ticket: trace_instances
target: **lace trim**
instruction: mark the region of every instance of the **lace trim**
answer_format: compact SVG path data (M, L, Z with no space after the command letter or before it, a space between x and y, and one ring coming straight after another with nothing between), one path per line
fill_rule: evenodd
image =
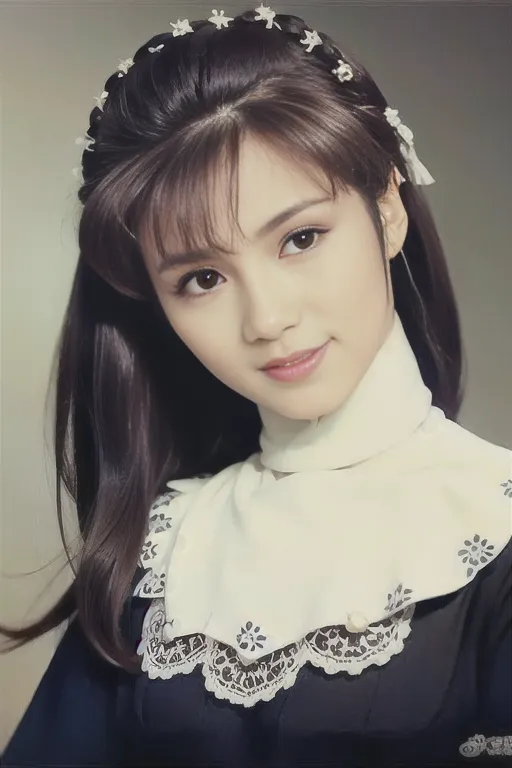
M382 621L369 626L367 630L357 634L350 632L342 625L321 628L310 633L300 641L278 650L252 663L244 664L234 648L202 634L176 637L169 641L164 640L165 610L163 599L154 599L147 612L143 623L142 638L137 651L142 657L142 669L151 678L169 679L178 674L188 674L201 664L206 689L220 699L225 699L234 704L250 707L261 701L270 701L280 689L289 689L294 683L301 668L307 663L319 668L331 675L344 672L355 676L372 664L381 666L403 650L405 640L411 632L410 622L415 610L414 603Z
M314 630L298 641L264 654L268 639L255 621L247 622L233 638L230 645L203 634L179 635L179 620L166 618L164 598L167 574L167 566L164 549L169 538L165 533L179 524L179 515L175 521L169 513L169 504L182 492L172 489L157 498L150 511L147 536L138 562L146 571L133 594L153 600L143 621L142 638L136 651L142 656L142 668L150 678L168 679L178 674L188 674L201 664L206 689L220 699L250 707L258 702L271 700L279 690L290 688L294 683L301 668L307 663L322 669L328 674L347 673L355 676L373 664L381 666L403 650L405 640L411 632L410 623L419 599L417 594L400 583L389 597L385 607L386 617L368 625L361 616L349 615L350 626L334 625ZM475 532L454 555L465 568L467 580L471 578L497 555L497 547ZM512 497L512 478L500 484L506 497Z

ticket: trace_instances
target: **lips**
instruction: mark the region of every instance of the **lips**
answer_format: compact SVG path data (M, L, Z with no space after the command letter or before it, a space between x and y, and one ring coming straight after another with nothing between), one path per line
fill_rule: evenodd
M271 368L282 367L288 365L290 365L308 357L318 351L321 347L316 347L297 352L287 357L283 358L276 358L272 360L263 367L262 370L267 370Z

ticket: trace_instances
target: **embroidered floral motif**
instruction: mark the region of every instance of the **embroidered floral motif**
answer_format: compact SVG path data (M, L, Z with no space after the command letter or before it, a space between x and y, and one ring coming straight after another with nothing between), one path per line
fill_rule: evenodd
M141 580L136 587L134 591L134 596L147 597L158 597L164 594L166 576L165 572L155 574L150 570Z
M471 577L481 565L487 563L494 555L494 545L488 543L487 539L480 540L480 536L475 534L472 541L468 540L463 541L467 548L458 551L458 555L462 558L462 562L466 564L469 560L470 565L467 569L467 578Z
M266 636L258 633L261 631L259 626L253 626L252 622L248 621L245 627L242 627L240 632L237 636L237 641L241 650L248 650L253 653L257 648L263 648L266 640Z
M478 756L485 752L492 756L512 755L512 735L486 737L481 734L476 734L465 742L459 746L459 751L464 757L473 758Z
M240 658L235 648L201 634L177 637L166 643L164 633L166 620L164 599L154 599L145 616L141 643L136 651L143 657L142 668L150 678L170 678L177 674L186 674L201 664L206 689L220 699L227 699L232 703L250 707L260 701L269 701L280 690L292 687L301 668L307 663L322 669L328 674L345 672L355 676L372 664L383 665L394 655L400 653L411 630L410 623L416 606L412 603L398 613L370 626L366 632L356 634L351 633L342 625L322 628L310 633L300 641L279 649L248 664ZM260 630L248 622L244 629L250 633Z
M171 528L172 526L172 518L167 516L162 512L151 516L150 521L150 531L153 533L158 533Z
M500 484L502 485L500 486L505 488L504 494L512 498L512 479L510 479Z
M148 560L152 559L156 556L157 552L157 545L152 543L150 539L143 544L140 560L141 564L143 564Z
M406 602L411 599L410 596L412 594L412 590L408 589L403 589L403 585L404 584L400 583L393 594L388 594L388 602L384 610L388 613L393 613L397 610Z
M150 533L158 533L170 529L172 526L172 517L164 511L156 511L163 507L167 507L172 500L179 494L173 491L168 491L159 496L158 498L152 506L150 510L149 521L149 529Z
M155 510L164 505L168 505L171 500L177 496L177 493L173 491L168 491L159 496L158 498L152 506L150 511Z

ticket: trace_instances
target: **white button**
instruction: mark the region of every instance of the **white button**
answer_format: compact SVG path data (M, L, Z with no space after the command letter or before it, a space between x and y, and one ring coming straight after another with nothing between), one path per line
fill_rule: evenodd
M365 615L359 612L355 611L348 614L348 619L346 623L346 629L350 632L362 632L366 631L369 625L369 621Z

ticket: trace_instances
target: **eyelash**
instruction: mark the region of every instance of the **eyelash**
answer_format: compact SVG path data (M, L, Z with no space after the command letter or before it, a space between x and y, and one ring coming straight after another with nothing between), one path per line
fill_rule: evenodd
M186 288L189 282L195 277L205 272L218 272L214 268L204 267L183 275L178 281L173 291L175 295L188 299L196 299L207 295L213 292L215 288L195 294L190 294L186 292ZM289 255L294 256L298 256L302 253L308 253L316 247L322 236L327 234L329 230L324 228L312 227L307 226L298 229L287 235L282 244L283 247L296 236L302 233L307 233L314 232L321 236L313 246L299 253Z

